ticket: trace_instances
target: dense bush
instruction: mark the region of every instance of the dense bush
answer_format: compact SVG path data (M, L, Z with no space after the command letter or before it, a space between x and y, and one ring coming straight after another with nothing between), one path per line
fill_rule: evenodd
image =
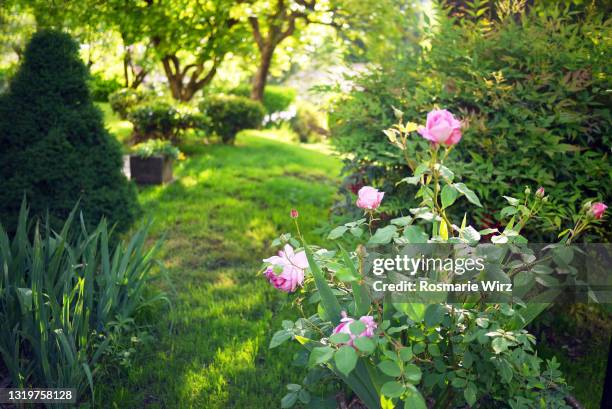
M78 220L76 209L68 216L61 230L53 231L49 225L33 219L29 220L24 201L15 235L11 239L0 224L0 264L2 268L0 279L0 354L12 387L76 388L79 399L89 390L93 390L93 384L107 366L116 365L118 360L129 358L129 352L120 347L131 343L126 340L142 342L143 326L137 319L158 302L166 299L162 293L155 293L146 286L152 279L150 273L157 247L150 249L145 248L147 229L139 229L127 243L111 240L109 230L104 220L90 232Z
M91 95L93 100L97 102L108 102L109 98L109 95L121 89L121 85L115 78L109 79L104 78L101 74L97 73L91 75L88 81L88 85L90 89Z
M110 94L108 98L111 108L121 119L127 119L130 111L140 103L145 100L146 96L143 92L129 88L124 88Z
M171 104L161 101L152 101L147 103L143 103L132 108L128 115L128 119L134 124L133 136L133 140L137 142L145 140L158 138L167 140L176 141L181 133L188 129L192 129L202 131L208 129L208 121L206 117L200 113L195 112L182 111L176 108Z
M133 123L134 127L133 135L135 141L157 138L166 139L175 139L180 123L180 116L178 110L170 104L163 102L156 101L154 102L140 105L132 109L128 114L128 120Z
M273 85L267 85L264 91L263 104L267 114L270 114L287 110L289 106L293 103L296 97L297 93L295 89L288 87ZM247 83L235 88L228 93L249 98L251 94L251 86Z
M242 130L247 129L255 129L260 127L265 113L264 107L258 102L245 97L219 94L207 97L199 106L203 114L210 119L211 129L222 139L223 143L230 144L234 142L236 134Z
M297 103L295 115L290 121L291 127L298 136L300 142L305 143L319 141L327 135L327 131L324 127L324 124L320 114L314 106L305 102L302 102L298 104Z
M363 184L375 183L391 194L385 210L393 214L415 205L414 187L404 184L395 186L407 169L401 154L390 150L386 138L379 132L395 121L393 107L402 110L407 118L420 117L434 106L445 106L464 118L464 141L452 154L461 165L456 171L462 176L469 177L484 203L484 208L475 215L480 226L499 223L499 205L489 200L500 195L511 195L524 189L524 185L535 183L544 186L554 199L554 205L542 214L542 221L526 233L532 238L548 239L550 231L577 210L575 203L578 197L609 198L612 193L612 169L609 153L612 132L609 95L611 50L605 39L611 35L610 26L601 15L578 15L534 9L529 14L513 18L501 16L498 21L455 21L440 14L437 25L426 29L424 43L428 45L418 58L367 74L356 79L355 87L349 95L338 98L329 120L336 147L353 158L347 165L350 175L346 183L354 190ZM425 142L415 142L407 155L412 156L417 145ZM604 235L605 226L599 232Z
M9 231L13 231L22 198L26 194L36 216L50 212L52 220L64 219L80 197L86 224L96 224L103 215L121 231L126 230L135 218L138 208L135 190L122 173L123 164L120 145L105 130L101 112L93 105L86 83L88 73L78 54L78 46L67 34L51 31L43 31L34 35L24 54L24 60L12 80L9 92L0 98L0 178L2 186L0 190L0 220Z

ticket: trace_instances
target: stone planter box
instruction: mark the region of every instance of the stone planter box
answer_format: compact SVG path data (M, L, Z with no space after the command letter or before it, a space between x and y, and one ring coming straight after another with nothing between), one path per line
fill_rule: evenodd
M162 156L154 156L146 158L134 155L130 155L130 177L138 184L150 185L151 184L162 184L171 182L173 180L172 169L174 159Z

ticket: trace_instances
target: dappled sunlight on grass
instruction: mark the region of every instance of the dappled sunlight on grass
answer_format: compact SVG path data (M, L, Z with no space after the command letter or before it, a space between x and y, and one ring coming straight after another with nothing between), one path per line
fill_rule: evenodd
M190 137L180 149L191 154L175 168L176 181L170 185L141 188L139 197L147 218L153 218L152 235L156 238L165 235L161 258L177 291L173 310L158 322L159 343L149 347L140 361L129 371L128 380L118 385L111 383L97 394L110 398L119 407L146 407L225 408L276 408L288 382L299 382L300 373L290 366L293 346L286 346L283 354L267 349L271 336L288 313L282 309L287 296L271 288L265 279L258 275L262 259L274 253L268 244L281 233L294 231L289 212L292 206L300 210L303 231L310 232L326 217L334 195L341 164L334 156L304 149L300 145L281 142L262 136L266 133L248 131L239 135L236 146L207 145ZM320 237L310 236L312 242L320 241ZM173 322L172 334L166 330Z

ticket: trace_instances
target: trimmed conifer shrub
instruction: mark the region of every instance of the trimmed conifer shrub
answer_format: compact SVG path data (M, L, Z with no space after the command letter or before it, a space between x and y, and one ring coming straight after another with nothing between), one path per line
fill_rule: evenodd
M9 89L0 99L0 222L11 231L15 226L20 205L25 193L31 206L32 213L40 216L49 211L51 221L65 219L80 198L86 224L95 226L103 215L120 231L129 228L138 210L135 188L122 173L122 158L119 143L105 130L101 113L93 104L87 84L88 72L78 54L78 45L69 35L55 31L40 31L33 36L25 51L23 62L10 84Z

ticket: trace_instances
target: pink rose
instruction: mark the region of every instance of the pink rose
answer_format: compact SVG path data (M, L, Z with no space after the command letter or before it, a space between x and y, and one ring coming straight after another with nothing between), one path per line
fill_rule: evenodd
M601 202L598 202L591 205L590 212L595 219L601 219L607 208L607 207L608 206Z
M355 204L360 208L369 210L373 210L377 209L380 205L384 195L384 192L380 192L376 189L369 186L365 186L358 190L358 198Z
M444 144L449 146L457 144L461 139L461 122L455 118L448 110L433 110L427 114L426 126L422 127L417 130L420 135L426 139L436 144Z
M535 195L540 198L543 198L545 194L545 189L543 187L539 187L536 191Z
M304 270L308 267L308 263L304 250L294 254L294 250L289 244L285 244L284 251L279 251L278 256L273 256L262 261L270 264L264 273L272 285L278 289L287 292L294 292L298 286L302 286L304 279Z
M343 311L342 314L343 318L338 326L333 329L333 334L342 333L348 334L351 338L345 343L340 343L348 345L354 346L354 341L358 336L351 333L350 328L350 324L356 320L347 316L346 312ZM362 316L359 320L366 326L365 330L358 337L366 337L371 338L374 336L374 332L377 327L377 325L372 316Z

